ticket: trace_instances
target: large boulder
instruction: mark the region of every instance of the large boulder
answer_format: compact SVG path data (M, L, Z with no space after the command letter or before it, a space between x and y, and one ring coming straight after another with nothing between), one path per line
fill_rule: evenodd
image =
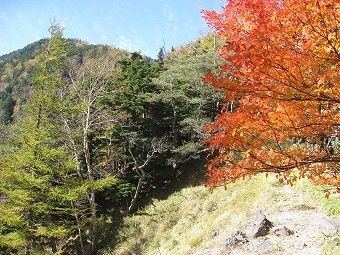
M237 231L233 234L232 235L230 239L229 237L226 241L226 245L229 246L233 246L242 244L246 243L250 242L249 241L245 233L241 231Z
M315 222L315 224L323 234L327 236L331 236L337 233L340 233L340 220L338 220L330 218L323 218Z
M281 227L277 227L276 230L275 228L273 232L274 232L276 236L287 236L295 234L293 233L295 232L289 229L285 226Z
M254 221L254 232L253 236L256 237L264 236L268 235L269 232L272 227L274 226L272 222L268 220L262 211L258 211L260 212L257 215L255 220Z

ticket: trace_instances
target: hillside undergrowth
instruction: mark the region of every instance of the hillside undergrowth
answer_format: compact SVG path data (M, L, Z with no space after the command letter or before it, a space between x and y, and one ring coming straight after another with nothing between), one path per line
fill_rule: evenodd
M167 200L155 200L148 206L131 217L126 217L119 234L119 245L113 250L104 252L103 254L123 254L128 251L138 254L187 254L210 240L212 233L218 229L224 229L226 234L229 235L236 229L247 224L244 220L255 214L259 209L268 210L272 205L269 201L275 200L277 182L273 179L267 179L263 177L256 177L251 180L243 181L230 185L225 190L223 187L218 188L211 192L207 187L201 186L186 187L181 190L174 193Z
M312 201L317 200L322 208L330 215L339 216L339 200L331 197L326 203L322 203L321 193L308 183L303 181L298 184L298 189L302 189L310 195L311 199L301 198L300 196L292 195L283 191L287 187L280 185L274 177L267 178L261 175L254 178L237 182L226 187L221 187L211 191L206 187L201 185L185 187L172 194L165 200L155 199L147 206L133 215L125 218L118 235L118 243L115 248L103 250L102 255L139 254L170 254L201 254L197 251L210 247L209 253L215 249L216 254L225 254L217 252L218 248L224 246L226 237L230 237L236 230L242 230L247 228L259 209L269 215L286 210L291 207L295 210L305 210L313 207ZM282 254L273 252L269 254Z

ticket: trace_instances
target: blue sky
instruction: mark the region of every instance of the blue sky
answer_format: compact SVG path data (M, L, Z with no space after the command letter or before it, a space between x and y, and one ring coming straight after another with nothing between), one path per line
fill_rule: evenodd
M200 12L201 8L220 11L224 0L96 0L0 0L0 55L6 54L23 47L30 43L49 36L48 29L51 20L55 17L60 24L65 27L64 37L80 39L92 44L107 44L131 51L139 51L148 56L155 58L161 47L165 46L166 50L179 46L194 40L207 31L208 27Z

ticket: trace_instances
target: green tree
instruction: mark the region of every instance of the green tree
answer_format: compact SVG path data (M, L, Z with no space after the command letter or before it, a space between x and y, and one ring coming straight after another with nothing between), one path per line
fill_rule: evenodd
M166 114L162 117L162 122L166 124L171 135L173 147L172 148L173 156L169 160L175 170L182 164L192 158L199 157L200 153L206 151L205 146L201 140L207 138L207 134L203 128L214 119L223 101L223 94L215 92L211 86L204 84L201 77L215 69L215 65L222 61L214 50L214 42L211 42L211 35L205 37L201 38L195 42L173 51L164 61L164 69L158 78L154 79L154 83L157 85L155 92L144 94L144 98L155 105L160 104L167 110Z
M7 86L5 91L1 91L0 94L0 122L4 123L2 124L7 124L12 122L13 118L13 113L16 102L13 98L12 95L12 88L9 86Z
M150 59L142 56L138 53L134 52L129 57L119 61L119 72L116 80L119 87L119 91L114 98L114 104L113 108L118 112L125 115L124 121L117 123L115 128L116 136L116 143L121 145L125 152L125 157L129 165L125 172L131 178L128 182L135 185L134 193L131 193L131 201L127 210L131 214L135 209L138 197L143 185L147 184L152 177L148 170L152 168L153 161L157 161L157 156L168 148L167 143L164 132L161 128L163 124L161 119L158 118L163 110L161 107L157 107L152 103L145 99L144 94L154 92L156 87L152 82L153 78L157 77L162 67L162 62L158 61L153 61Z
M0 193L7 198L0 206L0 216L1 228L0 245L5 251L15 254L41 254L49 250L53 253L60 253L63 249L67 239L74 232L73 213L69 203L75 198L70 199L66 196L73 190L77 190L80 186L72 179L77 163L65 147L63 141L63 133L60 128L58 114L63 107L60 92L65 83L64 76L66 47L62 37L62 31L57 23L53 23L50 28L51 37L48 46L39 57L35 74L32 80L34 84L32 96L26 107L25 115L14 125L10 129L9 134L4 140L0 161L1 167Z
M95 254L97 250L98 237L100 234L98 231L98 206L96 202L96 198L97 192L112 186L116 181L116 175L125 167L125 163L112 140L112 131L114 124L124 120L124 116L111 110L112 98L117 88L114 83L114 78L117 72L115 64L121 56L119 50L112 50L109 56L98 58L90 58L81 63L74 62L70 74L72 85L69 89L70 96L67 103L69 111L63 112L63 123L68 145L79 164L77 171L79 181L84 185L89 185L85 193L86 203L89 208L89 237L91 248L91 254ZM79 228L79 237L86 234ZM79 220L84 215L78 215Z
M114 171L106 171L113 168L111 162L117 158L110 148L110 123L118 120L105 107L104 101L111 83L114 64L108 59L89 59L77 65L66 62L67 44L62 35L62 29L54 22L50 29L51 37L46 48L38 58L33 79L33 93L25 108L24 116L8 130L8 135L4 137L0 161L1 167L0 194L7 199L0 205L0 216L1 228L0 245L7 253L22 254L70 253L75 250L80 254L96 254L99 232L98 207L96 201L96 193L115 183Z

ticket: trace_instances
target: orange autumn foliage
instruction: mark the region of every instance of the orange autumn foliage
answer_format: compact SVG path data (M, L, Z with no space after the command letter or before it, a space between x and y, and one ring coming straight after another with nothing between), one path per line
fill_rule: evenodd
M214 123L210 124L207 128L211 135L207 142L211 149L212 158L208 164L209 176L209 184L213 187L263 172L275 172L281 182L290 184L300 177L307 177L317 184L328 184L340 192L340 158L339 154L340 116L340 0L230 0L220 14L213 11L202 11L210 26L216 30L217 34L227 40L220 53L227 63L219 68L219 75L208 74L204 79L218 89L223 89L227 100L233 103L233 108L225 107Z

